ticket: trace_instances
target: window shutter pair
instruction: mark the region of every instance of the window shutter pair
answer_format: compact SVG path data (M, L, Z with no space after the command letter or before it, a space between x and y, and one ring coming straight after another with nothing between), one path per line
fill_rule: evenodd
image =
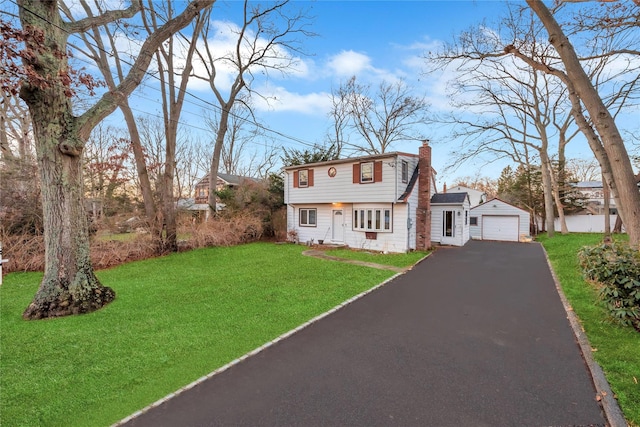
M374 164L374 177L373 182L382 182L382 162L377 160ZM355 185L361 183L361 178L360 163L355 163L357 164L353 164L353 174L352 181Z
M314 170L312 169L308 169L308 182L307 186L310 187L314 185ZM299 187L299 171L294 171L293 184L294 189Z

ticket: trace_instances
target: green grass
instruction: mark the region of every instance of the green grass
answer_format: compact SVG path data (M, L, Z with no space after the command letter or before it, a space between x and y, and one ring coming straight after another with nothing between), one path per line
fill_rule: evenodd
M411 266L426 256L426 252L412 252L401 254L390 254L376 253L364 251L359 251L343 248L326 250L327 255L350 259L388 265L399 267Z
M113 269L97 272L101 282L117 291L117 299L102 310L86 315L38 321L23 321L21 314L37 290L41 273L16 273L8 275L0 289L0 423L4 426L92 426L109 425L280 335L349 298L389 278L393 272L301 256L304 246L258 243L228 248L210 248L127 264ZM404 266L419 258L400 256ZM385 262L397 262L393 256L386 256Z
M537 238L545 247L565 295L581 322L591 345L595 350L593 356L603 369L628 422L636 426L640 426L640 334L631 327L626 328L613 324L609 321L607 311L599 301L596 289L583 279L578 263L577 252L582 246L595 245L602 241L602 234L577 234L558 235L551 239L544 236Z

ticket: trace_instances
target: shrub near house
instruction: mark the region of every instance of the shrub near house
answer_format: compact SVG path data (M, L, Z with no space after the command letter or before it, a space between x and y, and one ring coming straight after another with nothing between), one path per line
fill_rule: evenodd
M597 246L585 247L579 252L580 263L586 278L594 282L600 287L599 293L609 311L611 316L614 321L626 326L632 326L640 332L640 253L630 248L628 244L618 242L610 244L602 244Z

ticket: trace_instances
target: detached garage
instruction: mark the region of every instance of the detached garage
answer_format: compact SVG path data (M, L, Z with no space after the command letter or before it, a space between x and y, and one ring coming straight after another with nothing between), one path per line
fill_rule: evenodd
M517 242L522 240L522 237L529 235L530 214L526 211L496 198L475 207L470 210L470 232L471 238L478 240L511 241Z

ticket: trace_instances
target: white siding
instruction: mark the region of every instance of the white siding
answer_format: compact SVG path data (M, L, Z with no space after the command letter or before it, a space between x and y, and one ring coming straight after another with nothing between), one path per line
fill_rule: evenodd
M382 162L382 181L368 184L353 183L353 162L345 163L326 163L309 168L314 170L314 186L302 188L294 188L293 183L294 170L285 171L285 203L290 204L315 203L362 203L395 202L406 188L407 184L401 182L401 160L409 162L409 180L418 161L417 157L400 155L376 160ZM330 167L336 167L336 173L335 177L329 177L328 172Z
M431 228L431 242L438 243L445 245L463 246L470 238L470 229L468 219L465 225L465 212L469 212L469 203L467 199L463 205L458 204L454 205L432 205ZM443 236L443 223L444 211L455 211L455 228L453 237L447 237Z
M388 204L370 204L355 205L362 208L392 208L392 232L377 232L376 239L367 239L365 231L353 229L353 204L307 204L287 205L287 219L288 231L297 230L299 242L303 244L313 239L313 243L318 243L318 240L322 240L326 243L331 243L333 210L343 209L344 227L344 241L335 243L342 243L352 248L365 249L387 252L405 252L415 246L415 238L412 245L408 241L410 235L407 229L407 217L408 207L406 203L392 205ZM300 227L299 222L299 209L317 208L317 227ZM415 222L413 226L415 236Z
M469 216L477 218L477 225L473 226L470 226L470 232L471 238L478 239L483 239L482 230L483 232L483 218L486 216L502 216L506 217L517 216L519 217L518 233L518 238L529 235L529 226L530 216L528 212L502 201L498 199L493 199L481 205L472 208Z
M353 184L353 164L367 159L360 159L350 162L328 162L311 166L313 170L313 187L297 188L293 186L294 170L285 170L285 203L287 203L287 230L296 230L300 243L322 240L329 244L333 235L332 224L333 210L343 209L344 227L344 241L340 242L354 248L393 252L405 252L416 247L416 210L418 199L418 182L416 181L413 190L401 203L397 201L406 191L419 159L414 155L396 153L387 157L374 159L382 162L382 181L369 184ZM376 239L366 239L366 231L353 229L353 213L354 205L359 209L392 208L392 232L377 231ZM317 208L317 227L300 227L299 222L299 212L301 208ZM402 182L402 160L408 163L408 174L406 182ZM328 173L330 167L336 168L335 177L330 177Z

